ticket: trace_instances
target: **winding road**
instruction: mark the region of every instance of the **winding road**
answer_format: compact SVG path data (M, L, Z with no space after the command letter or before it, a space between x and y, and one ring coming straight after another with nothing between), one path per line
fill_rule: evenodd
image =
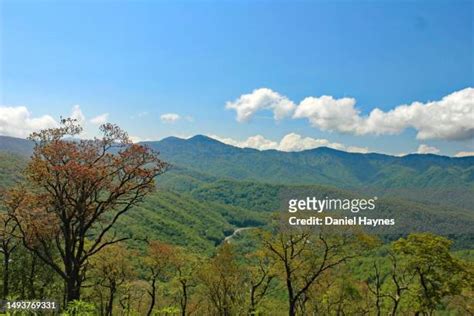
M240 232L254 228L256 227L242 227L234 230L234 232L230 235L224 238L223 243L230 242L230 240L239 234Z

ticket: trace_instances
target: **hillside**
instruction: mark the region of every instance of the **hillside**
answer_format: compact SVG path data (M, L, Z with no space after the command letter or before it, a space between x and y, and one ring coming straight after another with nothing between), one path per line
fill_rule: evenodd
M170 171L161 177L161 186L171 190L183 192L202 202L216 202L227 205L236 206L261 213L263 212L286 211L285 197L298 198L309 196L321 199L328 198L355 199L363 197L370 198L371 196L329 186L319 185L294 185L272 184L207 177L199 173L187 173L182 169ZM470 235L474 226L474 214L471 210L450 206L406 200L396 197L385 196L378 199L374 211L367 211L357 214L375 218L395 218L397 225L392 229L385 228L380 232L390 239L408 232L423 231L434 231L440 234L451 235L458 241L463 240L461 244L468 245L472 243L471 237L462 235ZM352 216L349 212L343 215Z
M268 220L268 214L255 211L250 211L240 207L209 201L199 201L186 194L160 189L148 197L144 203L128 212L120 219L115 228L121 235L133 237L135 243L139 247L143 246L142 240L159 240L188 247L197 251L210 252L238 227L255 226L263 226Z
M0 151L5 152L13 153L22 156L28 156L32 153L33 149L33 142L30 141L25 139L17 138L6 136L1 136L0 134Z
M420 155L416 154L399 157L377 154L350 153L323 147L299 152L282 152L274 150L260 151L253 149L233 147L204 136L199 135L189 139L170 137L157 142L145 142L145 144L160 152L164 159L180 167L221 178L283 184L322 184L364 193L401 197L431 203L449 205L470 209L474 203L474 157L454 158L435 155Z
M239 206L226 205L217 200L207 199L199 200L186 193L186 189L179 192L173 192L163 186L161 179L157 179L158 190L145 199L144 203L125 214L118 222L115 229L120 235L133 237L133 242L139 247L146 245L141 241L148 240L160 240L189 247L199 251L210 252L238 227L255 226L263 226L268 220L268 214L253 210L248 210ZM13 185L21 180L21 172L26 165L27 158L0 151L0 190Z
M0 152L0 189L10 186L18 182L21 178L21 173L25 166L27 162L27 158L16 154L12 154L7 152Z

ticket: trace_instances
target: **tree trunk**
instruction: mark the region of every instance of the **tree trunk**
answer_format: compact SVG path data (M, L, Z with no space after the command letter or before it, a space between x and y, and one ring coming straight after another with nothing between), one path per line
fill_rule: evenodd
M108 299L107 310L106 315L108 316L112 316L113 308L113 303L116 290L116 288L115 284L111 284L110 288L109 301Z
M250 303L249 314L252 315L255 313L255 295L255 286L251 286L250 293Z
M285 264L286 276L286 282L288 294L289 306L289 316L295 316L296 314L296 301L293 288L293 284L292 284L290 268L286 265Z
M292 299L290 299L289 304L289 316L295 316L296 314L296 301Z
M187 290L186 282L182 281L181 283L182 285L183 297L181 306L182 310L181 316L186 316L187 302L188 299Z
M9 268L10 254L7 250L5 253L4 251L4 259L3 278L3 300L6 300L9 294Z
M397 312L399 301L397 298L395 301L394 299L394 304L392 308L391 314L389 315L394 316L395 316Z
M148 312L147 311L147 316L148 316L152 315L153 309L155 305L156 291L156 278L154 278L153 277L151 285L152 287L151 293L150 291L149 293L151 297L151 300Z
M36 257L33 255L31 255L31 262L30 273L28 279L28 292L29 298L33 299L37 297L35 287L34 281L36 273Z
M80 298L80 285L79 279L78 275L77 278L75 277L70 276L66 281L66 288L67 286L66 293L66 304L75 300L79 300Z

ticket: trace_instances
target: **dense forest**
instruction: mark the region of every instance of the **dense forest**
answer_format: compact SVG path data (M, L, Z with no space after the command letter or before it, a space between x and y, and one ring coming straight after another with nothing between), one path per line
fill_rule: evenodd
M388 238L353 229L341 234L298 228L288 229L278 223L278 195L290 189L310 189L325 195L349 197L368 192L365 184L376 183L382 195L379 206L383 212L405 214L400 219L428 225L438 224L452 232L454 227L474 227L474 215L467 205L472 191L472 160L429 157L424 161L417 157L401 160L397 158L370 156L356 162L358 156L338 152L339 159L328 164L328 157L316 161L307 154L282 156L277 152L264 153L281 162L269 166L265 156L260 156L261 162L251 160L262 153L217 145L202 137L192 140L193 148L173 138L159 145L132 144L123 130L108 123L101 127L103 137L95 140L70 140L82 130L73 120L65 119L61 127L32 134L29 142L16 143L10 139L8 145L23 149L0 152L0 186L1 190L0 236L2 300L54 300L60 305L59 312L65 315L465 315L474 314L474 256L472 236L459 229L458 233L440 235L422 230ZM438 197L436 201L400 196L413 185ZM372 166L373 174L362 174L350 166L363 163ZM339 176L351 179L345 186L334 182ZM178 142L179 146L166 148L171 141ZM307 170L317 174L311 182ZM431 173L433 181L424 181ZM450 190L456 193L442 198ZM264 171L275 175L267 178Z

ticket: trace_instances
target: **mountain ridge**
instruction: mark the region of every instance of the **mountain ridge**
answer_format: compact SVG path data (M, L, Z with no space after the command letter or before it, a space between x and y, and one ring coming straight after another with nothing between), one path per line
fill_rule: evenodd
M214 138L201 134L197 134L189 138L183 138L175 136L171 136L165 137L160 140L139 141L139 144L149 145L158 143L163 144L169 144L175 142L182 144L190 143L211 144L233 148L247 151L258 152L298 153L319 152L327 152L340 153L358 156L378 156L398 158L413 157L441 157L458 160L470 160L474 161L474 156L469 156L459 157L435 154L429 153L425 154L415 153L410 153L402 156L392 155L384 153L374 152L363 153L355 152L350 152L329 147L323 146L297 151L283 151L276 149L258 149L247 147L239 147L224 143ZM0 135L0 151L8 151L17 154L26 154L31 152L33 148L33 142L26 139L12 136Z

